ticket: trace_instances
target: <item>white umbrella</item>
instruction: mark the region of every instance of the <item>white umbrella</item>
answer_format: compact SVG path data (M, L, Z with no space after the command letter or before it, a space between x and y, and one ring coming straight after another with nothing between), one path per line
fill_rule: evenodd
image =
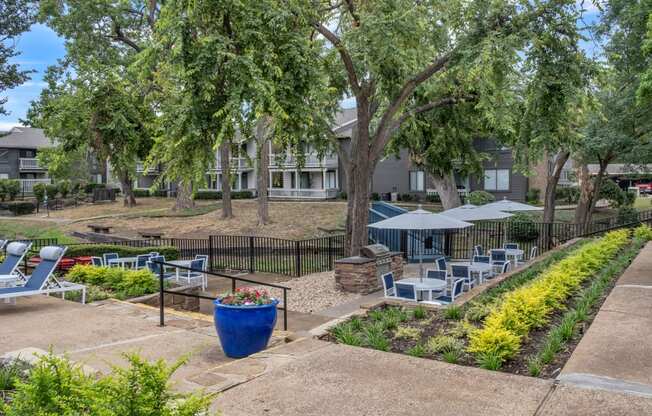
M453 218L464 221L473 221L490 220L505 219L514 215L506 212L505 212L486 206L477 206L470 204L469 204L458 207L441 212L441 214Z
M482 206L502 211L508 212L529 211L542 211L543 208L535 206L513 201L509 200L505 198L505 199L487 204Z
M440 230L457 229L465 228L474 225L471 223L459 220L447 216L426 211L420 207L416 210L412 211L395 216L369 225L369 227L379 229L393 229L413 231ZM423 252L420 258L420 276L423 277Z

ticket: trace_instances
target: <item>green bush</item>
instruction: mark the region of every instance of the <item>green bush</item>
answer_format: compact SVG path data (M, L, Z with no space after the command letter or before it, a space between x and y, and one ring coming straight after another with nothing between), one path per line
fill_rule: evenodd
M150 193L149 189L133 189L133 191L134 197L138 198L149 197L151 196Z
M252 199L254 194L250 191L235 191L231 193L231 198L234 199Z
M540 190L536 188L531 188L527 191L526 196L526 201L531 204L535 204L539 202L540 198Z
M45 184L41 183L38 183L33 186L33 192L36 199L39 204L43 202L46 194L46 188Z
M5 179L3 186L7 196L8 196L11 201L12 201L20 194L21 190L21 186L19 181L15 179L7 179L6 181Z
M607 199L610 203L616 207L627 207L632 206L637 196L634 193L623 190L614 181L607 179L602 182L599 193L599 199Z
M106 188L106 185L102 183L89 183L85 185L84 186L84 192L87 194L92 194L94 189L97 188Z
M617 212L617 222L620 224L629 224L639 222L639 212L634 208L630 206L621 206Z
M4 208L8 210L17 216L24 215L28 215L34 213L36 206L33 202L29 201L11 201L6 203L2 204Z
M150 189L150 196L157 197L167 197L168 195L166 190L162 189L155 189L157 190Z
M409 194L410 193L400 194L400 200L404 202L408 202L413 200L414 199L413 195Z
M58 193L58 188L56 185L52 184L47 184L45 187L45 191L48 199L55 199Z
M346 200L347 200L348 197L346 192L342 191L337 194L337 199Z
M67 198L67 197L70 193L72 186L71 181L69 180L63 180L59 182L57 186L62 198Z
M84 373L81 367L51 353L42 357L30 371L26 381L17 383L15 391L11 393L8 402L0 401L0 413L9 416L43 415L103 415L108 416L131 415L135 416L142 415L191 416L207 415L210 398L202 394L184 394L170 392L170 377L185 362L181 361L169 367L162 359L151 363L134 354L124 355L130 365L126 368L114 367L112 374L99 378Z
M194 197L195 200L221 200L222 198L222 192L220 191L203 190L201 191L196 191Z
M141 296L156 292L158 282L156 276L150 271L146 269L136 270L129 270L116 267L100 267L89 265L74 265L66 275L66 279L72 282L81 283L98 286L103 289L111 291L117 298L123 299Z
M530 215L523 213L516 213L514 216L510 217L508 224L508 235L510 240L517 242L527 242L536 240L539 236L539 230L537 227L536 223Z
M6 200L7 194L7 190L5 185L6 179L0 179L0 201L4 202Z
M378 201L380 200L380 196L379 193L375 192L373 194L372 192L371 199L374 201Z
M580 193L579 187L575 186L561 186L556 188L555 193L556 193L556 197L560 202L564 202L568 204L574 204L579 201Z
M485 191L474 191L470 193L467 198L468 203L475 205L484 205L495 201L495 196Z
M431 194L427 194L426 199L427 202L434 203L440 203L441 201L441 199L438 193L429 193Z
M96 256L101 257L105 252L118 253L119 256L135 256L141 254L146 254L154 251L159 253L167 259L165 260L173 260L178 259L180 253L177 248L170 246L159 246L135 247L107 244L75 244L69 245L65 256L71 257L86 256Z

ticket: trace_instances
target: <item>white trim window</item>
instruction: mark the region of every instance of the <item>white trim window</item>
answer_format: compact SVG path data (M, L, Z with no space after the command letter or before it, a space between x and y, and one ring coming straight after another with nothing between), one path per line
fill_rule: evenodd
M484 174L484 190L489 191L508 191L510 188L510 169L485 169Z
M411 192L421 192L425 191L425 176L424 171L409 171L409 188Z

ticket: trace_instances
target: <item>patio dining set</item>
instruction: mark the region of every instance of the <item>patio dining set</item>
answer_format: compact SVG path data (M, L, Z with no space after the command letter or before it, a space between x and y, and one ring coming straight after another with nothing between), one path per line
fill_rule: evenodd
M470 261L464 261L448 262L444 256L439 257L435 260L434 267L427 269L416 277L409 277L395 281L392 271L382 276L383 289L385 297L433 304L443 305L451 303L466 290L482 284L501 274L506 273L524 262L524 251L515 243L507 243L500 249L493 249L488 251L487 256L481 246L474 246L474 255ZM532 259L537 256L537 246L531 248L528 259Z
M158 277L161 275L161 266L163 269L163 277L167 280L173 280L178 283L184 281L189 285L196 284L206 291L207 283L207 274L200 271L207 271L209 256L197 254L193 260L166 260L165 256L161 255L157 252L150 252L150 253L133 256L120 257L118 253L104 253L101 257L97 256L91 257L91 262L94 266L119 267L133 270L148 269Z

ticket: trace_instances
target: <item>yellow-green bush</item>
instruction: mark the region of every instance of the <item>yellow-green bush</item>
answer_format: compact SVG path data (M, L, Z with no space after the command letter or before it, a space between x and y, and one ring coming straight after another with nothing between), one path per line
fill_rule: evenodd
M565 300L580 286L583 281L607 264L628 241L628 231L620 230L609 233L602 238L583 246L575 253L550 267L530 283L504 295L502 302L497 302L485 320L484 327L472 332L469 337L468 351L479 356L490 354L499 355L503 361L517 355L523 337L527 335L531 329L540 327L547 323L550 315L554 310L562 308Z
M127 270L115 267L101 267L89 265L78 265L71 268L65 278L72 282L94 285L110 291L118 298L125 298L141 296L146 294L155 292L157 289L157 280L153 273L147 269L133 270Z
M642 224L634 230L634 237L643 240L648 241L652 240L652 228L645 224Z

